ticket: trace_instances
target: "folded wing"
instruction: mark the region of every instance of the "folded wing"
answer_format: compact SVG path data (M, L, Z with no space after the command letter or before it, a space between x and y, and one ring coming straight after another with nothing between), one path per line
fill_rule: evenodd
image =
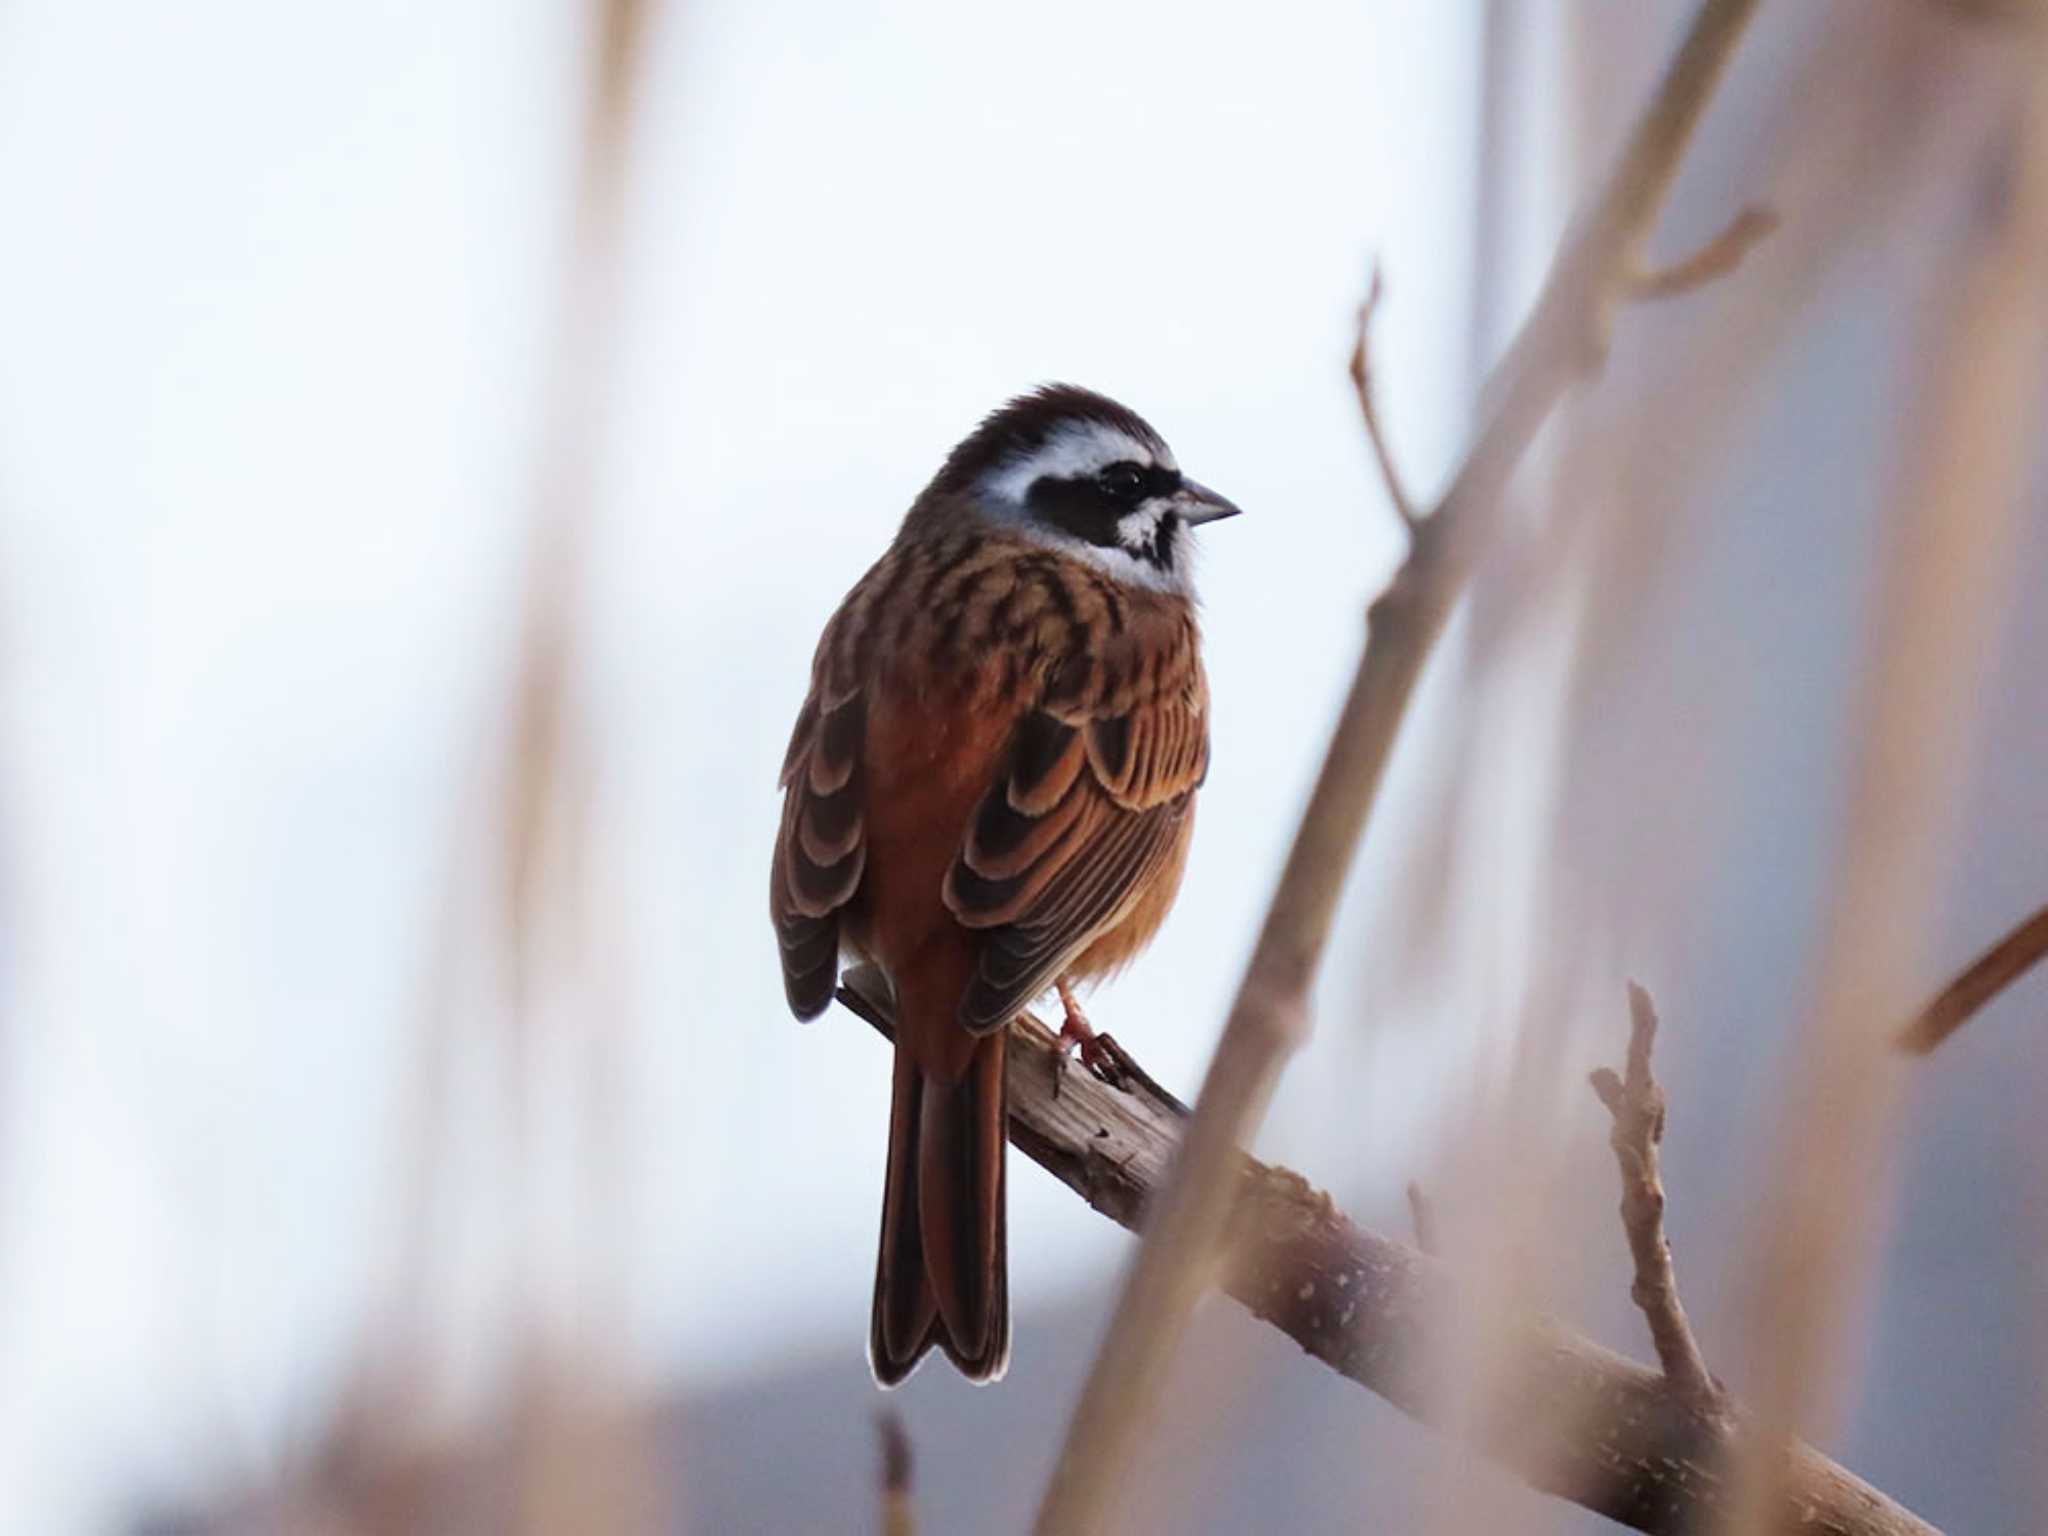
M1147 698L1122 688L1093 700L1061 701L1024 715L1013 734L1006 767L978 805L943 893L958 921L979 933L976 969L959 1006L960 1023L975 1033L997 1029L1051 984L1097 936L1118 924L1173 849L1207 765L1206 697L1197 673L1187 685Z
M834 687L821 667L796 723L780 777L786 798L771 871L771 913L778 936L788 1005L801 1020L822 1014L833 998L838 973L841 911L860 885L866 859L863 758L866 729L865 695L857 686ZM830 631L820 657L829 653Z

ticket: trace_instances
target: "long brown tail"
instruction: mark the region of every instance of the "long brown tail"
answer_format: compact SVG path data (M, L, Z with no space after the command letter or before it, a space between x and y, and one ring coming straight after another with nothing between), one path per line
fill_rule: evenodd
M896 1048L888 1162L870 1337L871 1366L879 1383L890 1387L905 1379L927 1351L937 1344L970 1381L998 1380L1007 1366L1010 1338L1006 1267L1005 1165L1006 1127L1004 1068L1006 1030L997 1030L977 1042L962 1077L952 1083L922 1069L900 1042Z

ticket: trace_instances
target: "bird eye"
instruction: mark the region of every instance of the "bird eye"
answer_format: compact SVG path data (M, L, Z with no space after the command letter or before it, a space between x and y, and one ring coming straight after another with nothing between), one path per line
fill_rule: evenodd
M1120 499L1135 499L1144 489L1147 480L1142 467L1132 462L1119 462L1109 466L1100 472L1098 479L1104 489Z

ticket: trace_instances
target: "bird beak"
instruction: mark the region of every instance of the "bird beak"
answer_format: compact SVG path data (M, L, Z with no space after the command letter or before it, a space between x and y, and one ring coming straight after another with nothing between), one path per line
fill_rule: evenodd
M1196 526L1238 515L1244 510L1218 493L1194 481L1184 479L1171 501L1172 508L1188 526Z

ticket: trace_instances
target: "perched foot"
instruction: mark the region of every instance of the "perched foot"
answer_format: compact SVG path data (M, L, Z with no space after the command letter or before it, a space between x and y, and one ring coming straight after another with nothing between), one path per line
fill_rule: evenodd
M1114 1087L1125 1087L1125 1064L1128 1059L1110 1036L1095 1034L1066 980L1062 979L1055 984L1065 1014L1058 1037L1059 1049L1056 1058L1059 1070L1064 1070L1067 1049L1072 1046L1084 1067L1099 1080Z

